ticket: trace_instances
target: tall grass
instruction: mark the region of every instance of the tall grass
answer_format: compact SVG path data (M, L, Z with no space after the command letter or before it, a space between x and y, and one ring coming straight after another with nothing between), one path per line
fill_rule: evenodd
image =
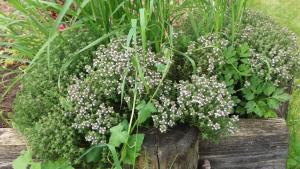
M200 34L204 34L213 32L218 34L223 33L224 29L223 28L229 24L231 28L231 34L232 40L234 40L235 34L238 30L245 8L246 8L247 0L230 0L232 1L224 0L192 0L192 10L187 11L189 21L193 29L194 34L197 38Z
M132 40L132 34L139 35L141 38L143 48L145 52L149 42L156 52L160 52L165 44L171 46L173 39L173 26L177 24L188 15L189 24L193 26L194 36L211 32L221 33L225 23L232 25L232 38L237 30L247 0L234 0L230 1L224 0L126 0L65 0L63 5L48 1L40 0L41 1L27 0L8 0L9 4L17 10L15 14L8 16L4 14L0 14L1 20L1 30L6 32L3 36L7 39L14 39L10 42L1 42L1 45L12 48L17 54L11 58L24 63L28 63L28 67L24 71L25 73L20 75L17 80L21 79L27 72L31 70L35 63L45 57L48 63L44 63L49 67L49 72L51 72L51 54L58 45L54 41L58 39L63 42L69 40L63 38L62 34L69 31L79 28L86 30L94 34L96 40L84 47L73 52L73 57L68 58L62 63L60 72L62 73L72 62L76 61L78 55L88 49L102 43L107 43L112 36L124 35L128 34L128 41ZM66 27L62 32L57 28L62 25ZM136 29L132 29L132 22L136 22ZM198 14L194 16L194 10L201 14L200 19ZM4 98L5 92L1 97L0 101ZM53 18L53 14L58 15ZM7 56L0 56L3 58Z

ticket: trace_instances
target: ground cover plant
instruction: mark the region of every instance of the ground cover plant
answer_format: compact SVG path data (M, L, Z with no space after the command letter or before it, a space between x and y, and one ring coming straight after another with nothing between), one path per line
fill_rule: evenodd
M63 3L26 1L22 2L11 0L10 3L24 16L11 23L11 18L3 15L7 36L14 36L16 40L7 45L17 52L16 59L23 61L30 60L28 66L17 79L21 82L21 89L15 101L13 125L25 135L31 148L14 162L14 166L38 166L44 168L50 165L61 165L78 168L121 168L125 164L134 166L145 135L139 132L139 128L156 128L161 132L167 132L172 127L181 123L199 128L202 138L212 140L234 133L238 117L276 117L275 110L290 97L284 92L298 71L299 65L299 51L296 41L295 35L261 14L246 10L246 1L201 0L195 1L128 1L124 0L104 1L74 1L70 0ZM29 44L28 37L36 40ZM42 162L33 162L32 158L40 160Z

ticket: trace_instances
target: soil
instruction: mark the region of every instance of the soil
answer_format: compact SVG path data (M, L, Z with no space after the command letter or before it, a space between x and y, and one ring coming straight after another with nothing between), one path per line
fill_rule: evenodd
M2 98L3 94L7 91L8 88L14 81L17 74L13 72L13 71L18 69L19 65L15 63L11 63L8 65L5 64L3 59L1 60L0 58L0 110L0 128L9 127L7 123L6 123L10 116L11 117L12 108L12 104L17 92L19 89L19 84L17 84L11 88L7 94ZM3 14L8 15L15 11L14 10L14 9L7 4L9 3L5 0L0 0L0 10ZM9 55L9 52L4 47L0 47L0 54L4 54ZM2 41L9 41L8 39L4 39L0 37L1 42ZM2 68L7 68L3 70L2 69Z
M0 128L8 127L8 125L5 121L4 119L9 119L10 115L11 117L12 107L13 101L16 96L17 91L20 89L19 84L14 85L4 97L3 100L1 100L2 96L7 90L8 87L14 82L15 78L17 75L18 74L10 71L12 71L18 69L18 65L16 64L12 65L10 65L7 70L0 70L0 79L1 77L0 86Z

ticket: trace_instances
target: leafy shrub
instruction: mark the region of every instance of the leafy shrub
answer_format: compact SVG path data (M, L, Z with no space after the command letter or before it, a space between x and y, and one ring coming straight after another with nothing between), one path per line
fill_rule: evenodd
M197 125L200 129L207 125L216 131L222 128L218 122L212 122L216 119L222 119L230 114L233 104L224 84L220 83L214 78L209 79L204 76L200 77L196 76L192 77L191 82L187 81L180 81L178 85L176 81L166 79L161 88L159 86L163 76L159 69L161 65L163 67L168 62L163 60L149 50L143 60L142 48L138 46L130 50L121 46L127 41L122 40L114 40L106 47L100 46L97 51L92 66L86 65L86 75L82 75L81 79L75 78L74 83L69 86L68 100L74 107L73 111L65 113L68 116L73 116L74 120L73 127L86 134L86 141L90 141L94 144L107 140L108 129L119 122L130 114L131 105L135 103L131 99L137 92L136 102L139 106L147 99L153 98L154 108L152 117L154 122L154 126L158 127L161 132L166 132L168 127L174 126L178 121L187 122L184 118L190 118L194 119L192 124ZM142 78L135 80L136 76L134 63L138 57L141 59L141 66L144 72ZM122 100L122 93L124 96L124 100L127 104L120 107ZM155 95L155 89L159 89L159 95ZM195 106L193 109L188 106ZM218 101L213 100L217 97ZM201 131L206 134L205 130ZM131 91L135 88L136 91ZM121 114L116 112L123 112Z
M210 34L199 37L197 41L190 43L187 51L187 55L191 56L195 61L201 72L210 76L217 75L219 79L225 81L227 87L232 94L236 104L236 113L243 115L246 113L250 116L254 114L263 117L273 117L277 115L274 112L282 102L289 100L288 94L284 93L286 89L292 80L299 68L299 50L296 43L295 35L282 28L271 20L254 12L248 11L242 24L240 32L236 35L237 41L232 41L225 36L214 34ZM186 69L190 69L188 64Z
M18 93L13 106L15 114L14 121L16 127L27 137L33 151L34 155L41 159L56 159L60 157L63 157L72 161L80 155L81 149L83 143L79 142L82 137L72 128L68 119L63 116L63 110L62 101L67 91L66 87L72 76L81 73L84 66L80 65L90 63L92 59L92 49L84 52L76 57L63 72L62 65L68 63L68 58L73 57L73 52L79 49L78 46L85 45L94 39L87 32L80 30L81 34L74 35L73 31L62 33L63 38L73 39L66 43L58 46L55 51L49 55L45 54L44 56L37 60L35 65L29 70L21 80L22 88ZM57 39L56 44L62 44L61 40ZM49 64L48 59L52 59ZM81 43L74 43L78 41Z

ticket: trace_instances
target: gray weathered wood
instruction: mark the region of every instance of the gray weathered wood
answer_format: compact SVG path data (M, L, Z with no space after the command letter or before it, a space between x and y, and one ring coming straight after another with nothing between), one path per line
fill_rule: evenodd
M11 163L15 158L19 156L20 152L26 148L26 143L23 137L13 129L9 128L0 128L0 169L10 169L11 167Z
M288 152L288 131L287 126L284 119L272 119L268 120L256 119L243 119L240 120L238 132L234 135L220 140L219 144L214 144L210 142L201 140L199 146L199 166L202 166L204 160L208 160L210 163L212 169L285 169Z
M198 165L201 169L205 160L205 169L220 169L284 169L287 157L288 149L288 133L285 121L282 119L259 120L255 119L242 119L239 123L239 129L236 134L227 138L221 139L219 144L211 143L207 141L198 140L198 133L197 129L181 126L177 126L167 133L163 134L154 129L146 132L141 154L138 158L136 165L138 169L169 169L172 165L172 169L196 169ZM11 163L26 146L25 140L14 129L0 128L0 169L11 168Z
M142 151L140 155L137 160L137 169L170 169L168 168L176 169L197 169L198 163L198 131L197 129L184 126L178 126L163 134L154 129L147 132L146 133L143 145L142 146Z

